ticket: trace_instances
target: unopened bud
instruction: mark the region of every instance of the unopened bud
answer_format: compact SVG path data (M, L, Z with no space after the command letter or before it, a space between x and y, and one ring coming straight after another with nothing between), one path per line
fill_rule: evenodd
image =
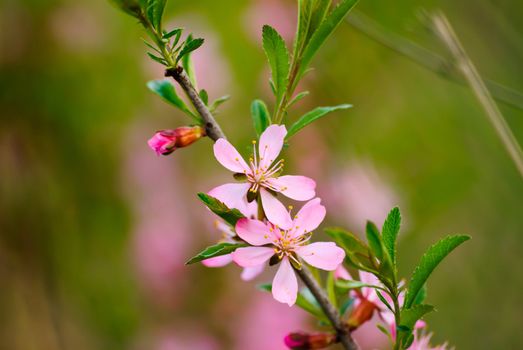
M148 145L159 155L167 155L179 148L188 146L196 141L205 135L205 130L199 126L183 126L185 127L180 127L173 130L162 130L155 133L148 141Z
M352 312L348 321L349 329L351 331L356 329L364 323L368 321L372 318L374 311L378 309L378 308L375 304L371 302L366 299L361 299L361 301L358 305Z
M320 333L310 334L302 332L297 332L288 334L284 339L285 345L291 349L296 350L300 350L321 349L325 348L337 342L337 338L335 334L331 333Z

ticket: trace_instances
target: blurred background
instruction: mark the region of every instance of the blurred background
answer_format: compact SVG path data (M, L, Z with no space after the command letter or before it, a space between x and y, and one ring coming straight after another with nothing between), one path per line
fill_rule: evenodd
M0 11L0 350L71 349L246 350L283 349L282 337L289 331L315 328L304 311L277 303L254 286L269 279L271 273L247 284L239 280L239 268L210 269L200 265L184 266L184 261L219 238L210 215L194 195L229 180L229 174L213 159L208 138L166 157L156 157L145 142L157 130L185 125L191 121L147 90L144 82L162 77L162 68L145 57L144 34L133 18L124 15L104 0L1 0ZM324 225L340 225L360 234L367 218L380 223L395 204L401 206L404 222L400 245L400 273L407 277L426 247L448 233L466 233L474 237L441 265L430 281L428 299L440 311L427 317L435 342L447 341L459 349L522 349L523 231L523 181L470 90L417 65L346 23L341 25L314 60L315 69L301 85L312 93L292 110L290 120L318 105L353 104L355 108L330 115L297 135L287 153L287 173L298 173L315 178L329 215ZM233 98L222 107L218 120L235 145L246 145L253 136L248 107L255 97L271 102L267 67L261 47L261 25L273 24L290 43L296 26L294 0L171 0L166 11L169 26L182 26L207 40L194 57L200 86L208 90L211 99L230 93ZM444 10L483 76L523 92L523 2L515 0L491 1L401 0L392 2L361 1L356 9L381 25L387 33L397 33L445 56L445 49L419 19L420 10ZM523 110L504 104L499 105L518 140L523 143ZM366 347L387 348L377 340ZM365 342L364 330L356 337Z

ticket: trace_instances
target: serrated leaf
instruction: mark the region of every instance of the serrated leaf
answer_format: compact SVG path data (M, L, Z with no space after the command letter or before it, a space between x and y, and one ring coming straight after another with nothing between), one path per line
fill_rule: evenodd
M425 300L427 296L427 287L425 283L423 286L417 294L415 299L413 303L413 305L422 304Z
M343 104L338 106L326 107L318 107L304 115L289 128L286 138L288 139L295 134L300 130L309 124L331 112L342 109L347 109L353 106L349 104Z
M149 52L147 52L147 55L153 60L165 66L167 66L167 62L162 58L155 55Z
M370 221L367 221L366 228L366 235L368 243L372 253L381 261L383 260L383 256L382 245L380 234L375 224Z
M263 101L258 99L253 101L251 105L251 114L253 122L253 125L257 135L260 136L267 127L271 124L271 120L270 115L268 109L266 105Z
M205 89L201 89L199 93L199 95L202 100L207 107L208 104L208 94L206 90Z
M235 208L231 208L227 207L224 203L215 198L204 193L198 193L198 196L203 203L214 213L223 219L229 224L234 227L238 220L245 217L239 210Z
M307 288L304 288L298 293L295 305L301 308L307 312L313 315L320 320L324 321L329 322L327 318L319 305L312 294ZM257 286L258 289L264 291L268 292L272 292L272 286L271 282L266 284L262 284Z
M301 100L302 99L309 94L309 91L304 91L300 93L299 93L294 97L292 99L288 104L288 107L290 107Z
M418 293L425 283L432 272L443 259L454 249L464 242L470 239L470 236L464 235L456 235L452 236L449 236L441 240L429 248L423 256L414 271L410 280L406 294L404 308L411 308Z
M284 40L275 29L267 25L264 24L262 32L263 47L267 57L271 71L272 80L274 84L276 100L277 105L281 100L286 91L290 66L289 57L289 53Z
M152 91L161 97L167 102L178 108L193 118L200 123L200 118L195 115L187 106L183 100L178 96L174 87L169 81L165 79L159 80L152 80L147 83L147 87Z
M209 108L210 111L213 112L222 104L228 100L230 99L230 97L229 95L225 95L213 101Z
M299 75L301 77L310 63L314 55L325 41L340 23L357 2L357 0L341 0L337 6L326 16L312 36L303 51L301 65Z
M224 243L218 243L218 244L208 247L198 254L190 259L185 263L187 265L202 261L210 258L224 255L229 254L233 252L238 248L247 246L246 244Z
M398 207L394 207L389 213L384 223L382 230L383 243L388 252L392 262L393 266L396 266L396 243L398 234L400 229L401 221L401 215Z
M158 30L160 29L161 25L162 18L166 3L166 0L149 0L147 6L146 14L153 27Z
M185 56L202 46L204 42L204 38L195 38L197 39L188 38L186 42L184 43L183 47L177 57L178 62L181 58Z
M352 233L341 228L335 227L330 227L325 229L325 233L329 236L341 247L348 252L366 254L368 253L368 247L356 236Z

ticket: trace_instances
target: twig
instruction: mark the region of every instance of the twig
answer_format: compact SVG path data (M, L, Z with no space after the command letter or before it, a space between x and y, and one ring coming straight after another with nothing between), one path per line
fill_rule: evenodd
M303 282L307 286L318 302L327 317L335 329L340 342L346 350L357 350L358 346L352 338L348 328L343 323L338 312L329 300L324 290L320 287L308 268L303 264L300 270L296 269L296 272Z
M189 77L185 72L182 67L178 66L178 67L166 70L165 76L171 77L180 85L187 95L191 102L202 118L205 124L206 133L214 142L220 138L226 138L223 132L210 111L201 99L198 93L192 84Z
M437 13L431 16L431 20L435 31L454 57L457 66L472 89L498 135L521 175L523 178L523 152L515 137L500 111L493 98L471 60L468 56L449 22L443 13Z
M400 54L421 66L445 78L463 85L467 83L460 73L454 62L450 62L439 55L383 27L360 12L354 11L346 18L347 23L373 40ZM486 85L496 100L516 108L523 110L523 94L515 90L488 79L483 79Z

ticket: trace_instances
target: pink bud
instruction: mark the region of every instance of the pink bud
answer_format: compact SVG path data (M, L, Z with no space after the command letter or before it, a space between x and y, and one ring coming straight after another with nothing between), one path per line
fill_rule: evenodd
M337 342L336 335L331 333L322 333L310 334L302 332L297 332L288 334L284 339L285 345L291 349L296 350L301 350L322 349L327 347Z
M159 155L167 155L179 148L185 147L193 143L205 135L205 130L199 126L182 126L184 127L179 127L173 130L161 130L155 133L148 141L149 147L155 151Z

